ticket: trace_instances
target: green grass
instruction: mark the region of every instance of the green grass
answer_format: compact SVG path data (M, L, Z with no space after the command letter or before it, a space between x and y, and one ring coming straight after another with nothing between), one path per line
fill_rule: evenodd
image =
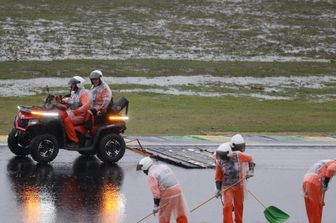
M128 135L179 135L194 134L236 132L253 133L257 132L262 133L293 133L326 135L335 133L336 119L334 118L336 111L336 101L331 101L319 103L302 100L298 101L264 101L251 98L220 97L177 96L149 93L138 93L136 94L122 94L130 100L128 128L125 133ZM2 118L0 125L0 134L7 134L12 126L13 119L17 110L17 105L22 104L41 104L44 95L38 95L31 97L18 97L0 98L0 115ZM121 96L120 93L113 96L117 98Z
M61 0L57 1L47 0L2 0L0 6L0 20L3 25L0 35L3 39L1 56L10 62L0 62L0 80L43 77L70 77L76 75L87 77L93 69L101 69L105 76L118 77L149 77L178 75L189 76L194 75L271 77L284 76L336 76L336 65L334 51L335 36L333 32L336 22L333 18L335 5L334 1L249 1L229 2L190 0L161 1L153 0ZM247 97L213 97L177 96L149 93L124 94L130 101L130 119L126 134L143 135L169 135L198 134L204 132L294 132L326 134L333 133L335 124L335 101L320 102L304 100L308 94L334 94L336 85L330 84L326 89L291 89L284 94L299 94L300 100L281 101L263 100ZM190 60L174 60L175 53L178 59L180 55L207 56L206 58L227 55L237 59L255 56L270 57L308 57L308 59L328 59L331 63L307 62L225 62ZM7 134L11 126L18 104L40 104L44 95L28 97L0 97L0 134ZM228 87L215 86L180 86L176 89L228 93L239 93L263 92L257 87L232 89ZM132 52L137 49L147 57L158 51L161 55L173 54L172 60L149 59L125 59L124 52ZM139 88L151 88L151 86L111 83L116 98L119 90ZM38 57L42 48L50 61L19 61ZM88 60L52 60L67 57L62 46L69 48L71 58L90 58ZM89 60L101 55L109 55L122 60ZM33 42L23 41L28 39L33 37ZM67 89L58 87L51 90Z
M20 105L42 105L42 101L44 97L44 96L40 95L39 96L21 97L0 97L0 115L1 119L0 126L0 134L8 134L10 129L13 127L13 123L15 116L17 112L17 106Z
M334 85L330 84L330 88L322 89L307 89L303 88L290 90L287 94L300 94L300 100L260 100L248 97L223 97L178 96L150 93L130 93L124 94L130 101L128 129L125 134L136 135L176 135L227 132L262 132L275 133L292 132L320 134L333 134L336 124L335 114L336 110L336 101L330 101L321 102L305 100L305 95L312 94L328 94L335 93ZM217 62L173 60L161 60L139 59L137 60L81 60L14 62L0 62L0 79L15 78L56 77L68 77L76 74L87 76L94 68L102 69L106 76L144 76L148 77L178 75L201 75L226 76L253 76L257 77L272 76L283 76L336 75L336 63L292 62ZM44 94L26 97L0 97L0 134L7 134L10 129L19 104L33 105L41 104ZM178 89L195 91L202 90L226 93L231 92L250 93L259 89L249 89L241 88L234 90L217 86L208 87L202 86L182 86ZM150 88L151 86L111 83L115 98L121 97L120 89ZM50 90L66 90L66 86L62 88L54 88Z
M51 77L70 77L76 75L88 76L93 69L101 69L105 76L115 76L119 77L130 76L144 76L149 77L179 75L202 75L225 76L253 76L257 77L276 76L307 76L314 75L319 76L336 75L336 62L320 63L322 62L235 62L221 61L217 62L207 61L177 60L143 59L130 59L128 60L76 60L42 61L1 62L0 63L0 79L6 79L13 78L17 79L22 78Z

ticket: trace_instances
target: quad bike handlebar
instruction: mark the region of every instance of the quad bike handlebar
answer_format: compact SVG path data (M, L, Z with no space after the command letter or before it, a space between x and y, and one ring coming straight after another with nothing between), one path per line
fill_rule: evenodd
M44 100L43 101L43 108L49 110L57 109L59 110L66 111L69 106L69 105L61 99L65 98L61 95L56 95L56 96L49 93L48 94Z
M62 99L67 96L58 95L54 95L50 93L48 85L46 87L47 95L45 99L43 101L43 108L48 109L46 110L51 110L56 108L57 109L62 110L66 110L68 106L65 107L66 104Z

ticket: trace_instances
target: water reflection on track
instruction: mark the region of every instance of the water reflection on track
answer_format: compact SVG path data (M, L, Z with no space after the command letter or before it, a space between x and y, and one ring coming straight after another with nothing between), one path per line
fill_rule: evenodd
M36 164L28 157L15 157L10 160L7 165L7 171L11 186L11 190L16 194L16 201L21 211L21 221L25 223L50 222L120 222L125 212L125 202L120 192L120 188L122 184L124 175L122 169L116 164L101 163L94 157L79 156L74 162L72 167L56 168L48 164Z

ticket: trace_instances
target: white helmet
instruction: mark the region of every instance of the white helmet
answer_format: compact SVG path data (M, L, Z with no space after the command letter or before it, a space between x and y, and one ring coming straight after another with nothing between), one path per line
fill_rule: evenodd
M71 78L68 83L70 86L74 84L76 85L78 89L80 89L84 87L85 79L79 76L75 76Z
M220 145L216 150L216 152L223 152L227 153L232 151L231 148L230 144L228 143L224 143Z
M89 76L90 79L98 79L99 77L99 79L103 77L103 75L101 71L99 70L95 70L91 72Z
M216 157L222 159L224 159L230 156L232 152L232 150L230 144L231 143L224 143L220 145L216 150Z
M245 150L245 143L244 138L239 134L235 134L237 135L232 136L231 141L231 146L233 151L240 151L244 152Z
M149 169L151 165L152 166L153 165L153 161L150 157L146 157L142 159L138 162L136 170L141 170L145 171Z

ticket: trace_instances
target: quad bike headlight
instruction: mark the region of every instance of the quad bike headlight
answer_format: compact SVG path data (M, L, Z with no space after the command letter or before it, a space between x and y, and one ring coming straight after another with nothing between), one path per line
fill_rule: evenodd
M38 116L42 116L53 117L57 117L59 114L56 112L51 112L37 111L32 111L31 114Z
M107 118L111 121L123 121L128 120L128 116L112 116L114 115L110 116Z
M17 106L18 110L23 112L31 114L37 116L53 117L57 117L60 115L56 112L49 111L37 110L32 110L31 108L27 108L22 106Z

